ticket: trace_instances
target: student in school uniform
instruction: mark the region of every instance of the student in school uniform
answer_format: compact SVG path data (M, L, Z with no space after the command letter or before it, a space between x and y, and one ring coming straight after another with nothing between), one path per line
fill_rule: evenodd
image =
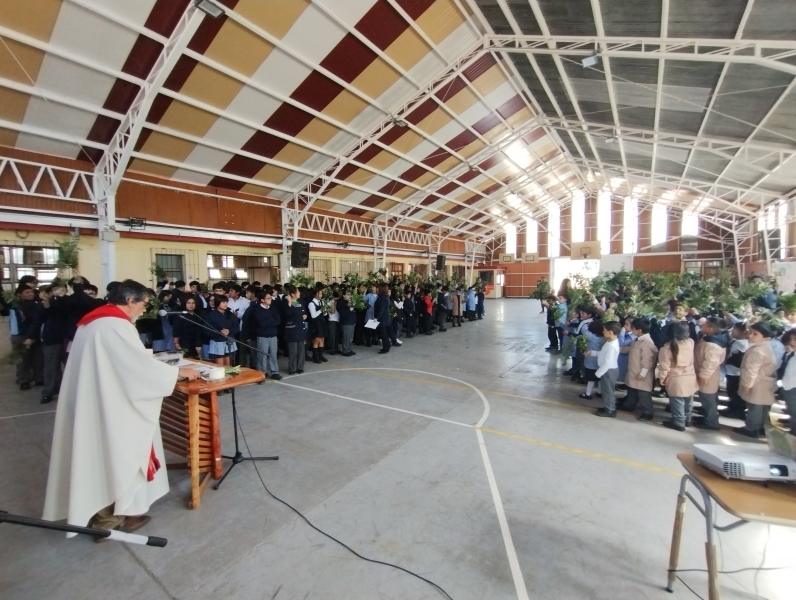
M796 436L796 360L792 360L796 349L796 329L792 328L786 331L781 340L786 348L786 354L778 372L778 378L780 379L783 390L783 395L790 417L790 434Z
M718 399L718 394L720 379L720 367L726 356L727 337L725 333L726 323L723 319L715 317L708 317L701 327L702 337L696 346L694 359L699 388L699 398L702 408L703 416L692 418L692 425L697 428L711 430L719 430Z
M618 338L620 353L618 361L619 372L617 382L623 384L618 388L623 389L626 387L625 381L627 373L629 352L631 344L636 338L632 328L633 317L625 317L624 324Z
M567 326L568 312L568 301L566 296L559 294L556 298L558 311L560 316L555 323L555 326L559 350L563 348L564 344L564 333Z
M343 286L340 290L341 297L338 300L336 306L340 319L339 323L342 331L342 356L346 357L350 357L356 354L352 349L351 346L355 331L356 323L356 312L350 308L351 295L349 290Z
M328 318L328 333L329 337L328 342L328 346L330 349L330 354L335 355L342 354L338 349L340 338L340 316L337 308L337 304L340 298L339 290L335 290L333 293L333 297Z
M199 358L202 354L202 344L203 336L199 318L195 311L197 304L195 297L189 295L184 301L183 308L189 313L185 315L176 315L173 327L173 342L177 351L181 351L186 357Z
M597 381L596 371L599 369L598 359L598 355L606 341L603 334L603 325L601 321L592 321L581 335L585 337L587 341L587 348L584 354L583 364L585 377L587 384L586 392L578 395L581 399L592 399L592 393Z
M477 295L474 287L472 286L467 290L466 311L467 321L472 321L476 320L476 315Z
M433 330L432 321L433 305L431 297L431 289L426 289L422 291L421 301L424 307L423 316L423 326L425 335L433 335L434 331Z
M691 338L688 324L684 321L672 323L670 341L661 348L658 355L659 369L659 375L662 385L666 388L670 403L671 411L671 419L666 420L662 423L664 427L682 432L691 424L692 396L699 390L694 364L694 342Z
M228 310L228 297L217 294L214 299L215 310L207 313L204 318L207 325L215 331L203 330L209 353L208 358L218 365L225 366L230 365L230 356L238 349L234 337L239 331L240 321L235 314ZM218 393L231 393L227 390Z
M393 346L401 346L402 344L399 338L404 324L403 303L403 297L400 293L398 288L391 288L390 291L391 313L391 327L390 331L391 337L391 342Z
M580 320L575 332L575 337L582 335L588 328L594 317L594 309L590 306L585 305L578 308ZM581 383L585 382L583 370L584 366L584 355L582 351L578 350L576 345L575 354L573 361L573 373L572 380Z
M435 310L436 308L436 325L439 332L446 332L447 328L445 326L445 320L447 313L448 291L449 291L447 286L438 286L437 291Z
M482 320L485 313L485 303L484 305L485 295L482 289L476 292L476 316L477 320Z
M256 302L252 302L247 309L242 322L245 334L245 339L255 341L257 349L255 365L258 370L274 380L278 380L282 378L279 372L277 356L277 329L281 321L280 311L273 303L272 290L258 290Z
M777 362L770 342L773 335L772 329L765 323L755 323L750 327L748 335L749 348L744 355L740 370L740 394L747 404L746 420L744 427L734 427L733 432L753 438L757 438L764 433L763 429L764 425L769 419L769 411L775 400L777 366Z
M576 333L580 323L579 313L577 310L573 310L568 316L566 323L566 328L564 331L564 340L562 344L562 348L567 343L569 339L576 339ZM572 376L574 381L577 353L576 347L573 343L570 353L571 365L569 369L563 372L563 376Z
M549 344L545 351L554 353L558 353L559 349L559 340L556 327L557 325L552 307L556 304L556 298L551 295L542 301L542 306L549 308L546 312L546 318L548 338Z
M625 379L627 394L623 402L618 404L618 409L629 412L633 412L638 404L641 408L641 413L636 419L643 421L652 420L654 413L651 393L654 385L654 373L659 351L650 335L651 321L646 318L634 318L631 324L632 331L636 338L629 347L627 372Z
M603 324L603 333L604 343L598 354L598 368L595 374L598 379L604 406L595 412L595 416L614 418L616 414L616 408L615 385L619 371L618 366L619 346L617 337L623 327L620 323L611 321Z
M452 327L461 327L462 315L462 306L463 302L461 285L455 291L450 294L451 315Z
M746 403L739 395L740 381L740 367L744 354L748 349L749 343L747 338L748 334L746 324L742 322L736 322L731 329L731 339L724 364L725 368L726 389L729 400L727 409L724 416L743 420L745 419Z
M160 327L155 329L153 336L152 348L154 352L174 352L176 349L173 343L173 327L169 315L160 315L157 317ZM173 295L172 290L164 290L158 295L162 310L169 310Z
M328 334L328 323L323 312L323 305L322 301L324 288L323 284L318 284L314 291L314 295L308 304L308 309L310 324L310 335L312 339L312 354L314 363L319 364L329 361L323 356L323 351L325 340Z
M378 320L378 325L376 329L377 334L382 344L382 349L377 352L380 354L385 354L389 352L391 347L390 332L391 323L390 322L390 291L386 283L383 283L378 286L378 293L376 301L374 304L374 319Z
M307 335L307 313L301 302L301 293L293 284L284 284L285 293L282 316L285 323L284 334L288 349L289 364L288 375L300 374L304 373L305 359L305 342Z
M407 339L412 338L417 334L417 315L414 296L410 286L406 286L404 289L404 300L403 311L406 323L407 333Z
M355 309L356 319L354 337L354 345L361 346L365 344L365 335L366 331L364 327L366 320L367 307ZM364 296L367 289L364 284L360 284L357 289L358 294Z

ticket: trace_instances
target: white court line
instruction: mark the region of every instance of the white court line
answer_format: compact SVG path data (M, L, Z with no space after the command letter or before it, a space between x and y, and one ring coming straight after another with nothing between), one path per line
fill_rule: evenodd
M28 416L47 414L57 412L54 410L47 411L42 411L8 416L0 417L0 420L4 420Z
M401 371L422 374L452 380L471 388L477 393L483 402L484 408L482 415L476 425L472 425L362 400L288 383L283 380L274 381L278 384L348 400L363 404L413 415L475 429L476 434L489 485L496 511L518 600L530 600L511 535L502 501L488 454L484 438L480 429L490 414L490 404L480 389L464 381L451 377L423 371L409 369L372 367L370 368L351 368L333 369L302 374L301 376L323 373L340 372L355 370L378 370Z

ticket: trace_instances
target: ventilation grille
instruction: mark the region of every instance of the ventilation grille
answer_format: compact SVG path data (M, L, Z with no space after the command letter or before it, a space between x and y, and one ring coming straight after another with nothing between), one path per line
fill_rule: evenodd
M742 463L736 462L723 462L723 468L725 475L729 478L742 478L744 475L744 468Z

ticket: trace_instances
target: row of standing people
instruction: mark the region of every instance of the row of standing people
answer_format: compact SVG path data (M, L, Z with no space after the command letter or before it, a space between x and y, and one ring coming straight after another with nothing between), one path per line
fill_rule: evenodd
M556 297L558 322L548 312L549 351L557 353L567 339L584 338L587 348L582 352L572 343L572 367L563 373L588 386L580 398L590 399L598 379L604 407L596 413L600 416L614 417L617 410L633 411L640 409L639 420L653 420L652 394L657 381L661 385L658 396L668 396L670 417L662 422L665 427L681 431L690 426L710 430L719 430L719 392L721 380L725 379L729 405L724 415L745 420L744 426L732 428L736 433L754 438L763 434L763 426L776 399L777 382L781 381L784 400L791 415L796 414L796 365L790 360L796 347L796 329L781 335L771 324L757 323L748 326L730 315L725 318L714 316L704 318L697 314L689 315L679 304L673 304L671 313L663 320L628 317L621 323L602 323L597 307L584 306L571 313L567 311L565 295ZM612 378L628 393L623 399L616 400ZM699 400L701 416L692 417L694 396ZM796 323L796 313L785 314L789 323ZM604 381L606 372L614 369L616 374ZM615 335L607 329L617 329Z

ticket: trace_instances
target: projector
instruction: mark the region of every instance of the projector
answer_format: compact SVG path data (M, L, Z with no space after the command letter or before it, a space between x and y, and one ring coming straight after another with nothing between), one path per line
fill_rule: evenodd
M702 466L722 475L728 479L736 479L758 481L777 481L796 482L796 462L753 444L743 444L735 446L725 445L695 444L693 449L695 461Z

